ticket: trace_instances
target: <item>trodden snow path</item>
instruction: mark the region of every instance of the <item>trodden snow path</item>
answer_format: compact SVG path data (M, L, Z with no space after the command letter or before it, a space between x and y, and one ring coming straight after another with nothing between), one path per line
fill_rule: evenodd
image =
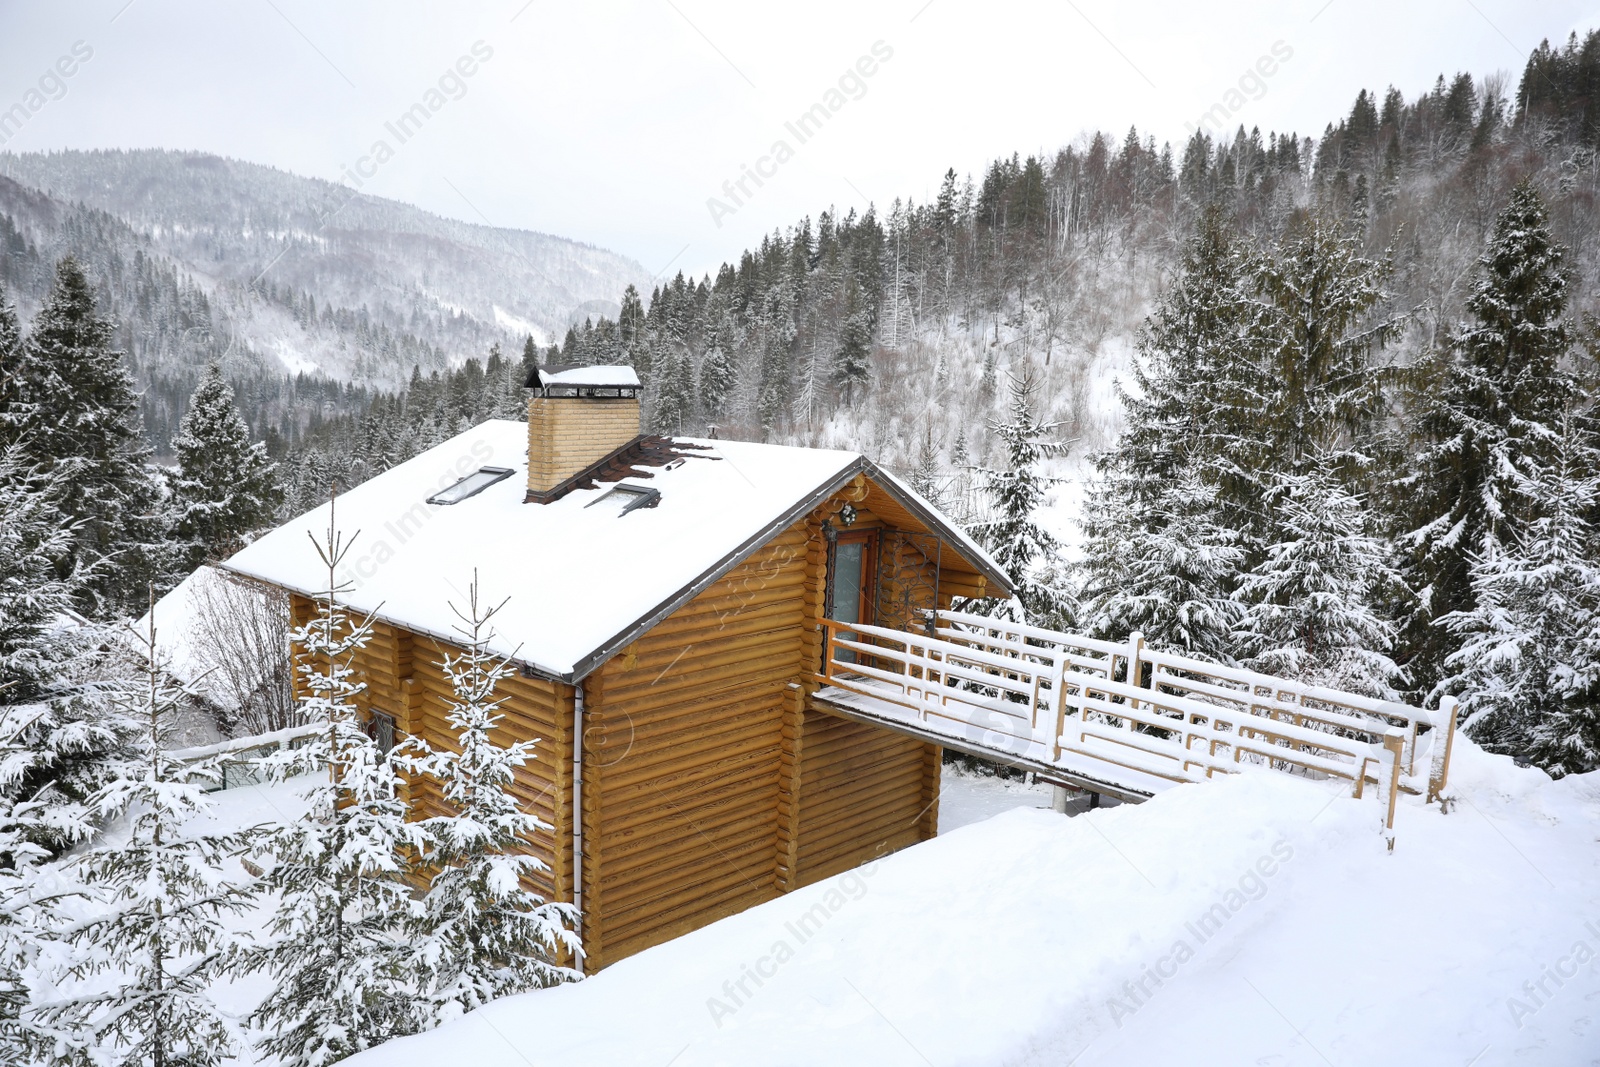
M1600 774L1557 782L1458 740L1449 816L1407 797L1397 818L1398 849L1386 855L1374 805L1282 775L1251 773L1169 791L1148 802L1069 818L1038 810L1012 810L735 916L611 966L582 984L506 999L419 1037L393 1041L351 1061L357 1067L584 1065L811 1064L1218 1064L1600 1064Z

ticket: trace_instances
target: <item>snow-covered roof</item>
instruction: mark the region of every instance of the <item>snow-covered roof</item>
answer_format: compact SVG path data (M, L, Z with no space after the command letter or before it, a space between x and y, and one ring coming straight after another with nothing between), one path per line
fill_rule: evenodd
M527 427L518 421L488 421L343 494L335 502L337 528L355 540L338 575L341 603L413 631L458 641L451 604L463 605L475 569L486 601L508 600L497 621L495 650L554 678L578 680L862 472L868 475L941 533L961 546L962 554L1002 589L1010 584L999 566L925 504L857 453L726 441L679 440L688 458L651 471L653 476L577 489L548 504L525 504ZM327 575L309 539L325 540L331 505L323 505L258 539L226 563L228 569L312 596L326 587ZM426 499L484 467L510 468L513 473L455 504L428 504ZM614 491L629 485L660 492L659 502L621 513L638 496Z
M186 686L193 685L205 671L196 650L197 628L203 625L198 618L205 591L214 584L229 580L210 566L202 565L173 589L156 601L154 608L157 650L164 668L175 679ZM148 611L124 633L130 640L147 634L152 614Z
M541 379L544 385L615 387L637 387L641 384L634 367L627 365L595 365L550 373L541 372Z

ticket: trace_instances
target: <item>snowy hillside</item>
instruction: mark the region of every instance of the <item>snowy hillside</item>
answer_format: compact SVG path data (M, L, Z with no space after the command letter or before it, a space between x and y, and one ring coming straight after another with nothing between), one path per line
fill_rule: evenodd
M547 344L589 317L616 313L625 287L648 282L644 268L623 256L556 236L449 219L407 205L358 193L350 187L213 155L175 151L0 153L0 280L26 320L38 309L57 259L68 252L84 260L110 315L123 329L119 340L146 386L177 376L172 392L178 403L206 358L226 353L231 377L251 371L274 379L303 372L380 388L399 386L419 364L425 372L485 355L492 343L519 352L527 335ZM161 423L157 410L147 405L146 422Z
M1032 809L1006 812L647 951L581 983L497 1002L428 1034L392 1042L351 1060L362 1067L561 1064L1093 1064L1563 1064L1600 1063L1600 933L1594 888L1600 884L1600 783L1593 774L1556 782L1457 739L1450 814L1410 798L1397 817L1398 848L1384 853L1374 806L1283 775L1249 774L1173 791L1145 804L1070 818Z

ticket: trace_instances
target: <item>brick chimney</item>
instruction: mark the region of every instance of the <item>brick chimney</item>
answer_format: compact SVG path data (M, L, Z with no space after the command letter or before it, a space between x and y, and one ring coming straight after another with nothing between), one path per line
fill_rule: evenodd
M529 445L528 500L538 501L557 486L635 440L640 434L639 378L631 366L593 366L553 373L538 371L528 384L534 390L529 402L528 435Z

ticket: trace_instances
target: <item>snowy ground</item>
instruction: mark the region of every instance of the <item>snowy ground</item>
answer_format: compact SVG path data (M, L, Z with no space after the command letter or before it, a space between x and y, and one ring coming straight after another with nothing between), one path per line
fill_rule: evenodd
M1004 779L993 776L963 771L958 765L948 764L942 768L938 833L944 834L1016 808L1049 810L1051 803L1051 787L1044 784L1029 784L1022 778Z
M1023 778L1006 779L962 770L956 763L943 766L939 808L939 833L944 834L1014 809L1051 810L1052 787L1043 783L1030 783ZM1069 813L1076 815L1088 809L1089 795L1075 792L1069 795ZM1101 802L1114 807L1119 802L1108 798Z
M362 1067L582 1065L809 1064L1274 1064L1600 1064L1600 775L1556 782L1458 741L1450 815L1408 797L1397 818L1398 848L1388 855L1376 830L1377 806L1267 771L1174 790L1144 805L1105 809L1071 820L1049 812L1045 790L953 777L944 802L940 838L736 916L614 965L581 984L505 1000L429 1034L390 1043L351 1062Z

